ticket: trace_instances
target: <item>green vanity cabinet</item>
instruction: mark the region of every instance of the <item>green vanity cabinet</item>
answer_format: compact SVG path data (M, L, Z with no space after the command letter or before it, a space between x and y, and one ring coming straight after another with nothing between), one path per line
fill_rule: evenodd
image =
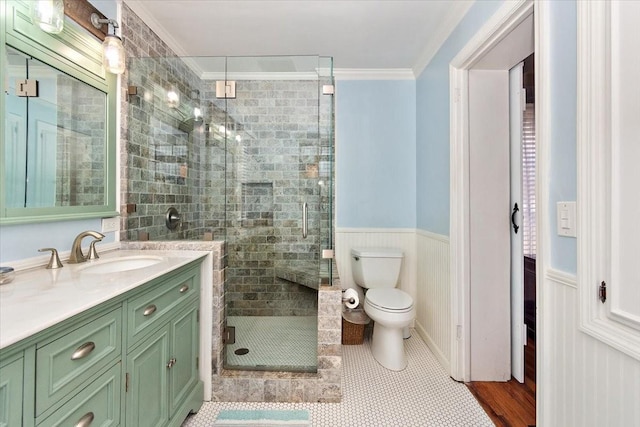
M178 276L173 280L146 293L131 299L127 302L129 351L127 355L127 369L129 385L126 397L126 425L131 426L146 427L173 425L179 426L191 409L197 409L202 401L201 393L194 394L194 390L203 390L199 380L198 359L199 349L198 290L199 276L191 272Z
M0 351L0 426L20 427L95 426L107 427L180 426L189 412L198 410L203 400L203 384L199 377L198 361L199 347L200 260L196 260L31 336Z
M36 425L40 427L87 426L93 425L103 427L114 427L120 425L121 413L121 407L120 403L122 370L121 363L117 363L93 381L79 393L67 401L49 417Z
M169 374L169 406L170 416L173 418L183 403L187 400L189 395L199 381L199 371L198 367L199 359L199 331L198 310L194 307L177 316L171 323L170 338L170 345L173 362L172 368L168 370Z
M112 365L121 358L122 346L122 311L120 306L113 311L89 321L79 328L71 332L63 331L62 336L47 343L39 344L36 350L36 415L40 416L45 410L71 393L77 390L99 371L108 366Z
M186 415L194 407L187 405L181 413L180 409L189 400L194 388L199 382L197 365L198 361L198 334L197 307L192 306L188 311L175 318L163 327L150 334L143 342L127 355L127 367L130 385L126 395L126 422L127 426L150 427L172 425L180 425ZM202 400L199 396L197 406L198 408Z
M168 405L168 382L167 365L169 361L169 325L152 334L131 352L127 355L128 383L129 383L126 396L126 422L127 426L151 427L164 425L169 418Z
M12 360L0 365L0 427L10 427L22 425L23 376L24 362L21 354L18 359Z

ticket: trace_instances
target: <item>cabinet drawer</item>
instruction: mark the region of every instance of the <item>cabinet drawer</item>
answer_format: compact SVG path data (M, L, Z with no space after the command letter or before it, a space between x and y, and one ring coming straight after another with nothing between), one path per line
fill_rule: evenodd
M90 384L43 421L38 423L38 427L69 426L119 426L120 418L121 366L119 362Z
M36 350L36 415L40 415L45 410L65 396L72 392L76 392L87 381L101 369L112 363L121 356L122 342L122 309L118 308L72 331L66 335Z
M173 278L167 282L161 283L156 287L137 297L128 300L127 305L128 333L128 346L132 346L138 341L157 327L161 326L162 321L166 319L173 309L180 304L189 300L199 292L199 280L197 280L197 270L189 270L184 274Z

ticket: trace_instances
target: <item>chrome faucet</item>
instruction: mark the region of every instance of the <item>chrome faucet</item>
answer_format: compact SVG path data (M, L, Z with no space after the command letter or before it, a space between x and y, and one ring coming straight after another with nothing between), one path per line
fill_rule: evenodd
M79 234L74 240L72 245L71 252L68 263L73 264L85 262L88 258L84 256L81 245L84 238L89 236L93 237L97 241L101 241L105 236L101 233L94 231L84 231ZM97 258L97 252L95 256ZM92 241L92 245L94 244ZM94 251L95 253L95 246Z

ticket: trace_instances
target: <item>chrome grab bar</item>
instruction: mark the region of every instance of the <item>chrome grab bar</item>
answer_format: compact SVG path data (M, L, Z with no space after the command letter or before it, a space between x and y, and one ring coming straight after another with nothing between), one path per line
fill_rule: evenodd
M308 230L308 206L307 202L303 202L302 213L302 236L303 238L307 238Z

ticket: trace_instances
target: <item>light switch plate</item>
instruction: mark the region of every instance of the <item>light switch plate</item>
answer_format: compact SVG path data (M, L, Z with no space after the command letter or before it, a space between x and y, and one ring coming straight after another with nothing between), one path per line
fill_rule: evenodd
M576 204L575 200L570 202L557 202L557 232L559 236L570 237L577 237L576 220Z
M119 229L119 217L113 217L111 218L103 218L102 221L102 231L103 233L108 232L117 232Z

